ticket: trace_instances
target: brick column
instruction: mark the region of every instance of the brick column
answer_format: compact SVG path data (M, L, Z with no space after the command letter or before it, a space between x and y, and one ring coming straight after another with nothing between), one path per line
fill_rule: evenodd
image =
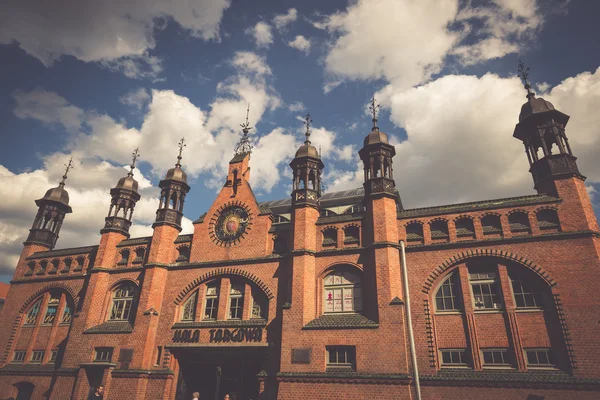
M510 278L506 266L500 264L498 267L499 281L500 281L503 298L506 311L506 319L509 329L508 331L509 339L512 344L515 355L516 366L519 371L525 371L527 370L517 316L515 303L513 298Z

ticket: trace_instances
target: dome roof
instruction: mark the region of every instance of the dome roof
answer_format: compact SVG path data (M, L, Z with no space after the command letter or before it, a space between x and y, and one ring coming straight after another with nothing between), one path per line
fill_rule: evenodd
M295 155L295 158L303 157L307 157L320 158L317 150L315 146L314 146L309 142L305 142L297 151Z
M389 144L388 138L386 134L378 129L379 128L373 128L373 130L365 137L364 142L364 146L381 143L385 144Z
M519 117L519 122L523 121L526 118L534 114L536 114L553 111L555 110L554 105L542 98L536 98L532 96L522 107Z
M119 189L123 189L130 190L136 192L138 191L138 182L133 178L132 174L129 174L125 177L121 178L118 182L117 186L114 188Z
M61 203L68 206L69 202L69 197L68 192L64 188L64 184L60 184L60 185L54 188L48 190L44 196L41 200L53 201Z
M182 182L187 183L187 174L178 166L177 165L176 167L169 169L166 175L165 179L168 180L173 180Z

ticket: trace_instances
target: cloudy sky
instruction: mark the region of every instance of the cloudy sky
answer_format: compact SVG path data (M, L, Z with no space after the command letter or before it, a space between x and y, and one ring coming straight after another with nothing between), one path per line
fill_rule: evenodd
M290 174L288 163L303 138L301 118L309 110L314 122L313 143L320 145L325 165L324 185L328 192L362 185L357 152L371 125L365 104L374 93L383 105L379 124L396 146L396 182L406 208L532 194L533 186L522 144L511 136L526 94L516 74L519 57L530 67L535 91L572 117L566 130L598 212L600 207L600 135L600 57L597 22L600 3L584 0L344 0L262 1L240 0L58 0L4 0L0 6L0 170L0 280L9 280L36 210L34 201L59 182L66 162L72 155L76 164L67 181L73 211L63 225L57 248L97 244L110 199L109 190L125 172L132 151L139 146L142 159L136 174L143 195L135 210L132 236L150 235L157 205L157 182L175 162L179 138L186 137L183 165L190 177L192 189L186 201L184 233L192 231L191 221L207 210L221 185L249 103L253 129L252 185L260 201L289 196Z

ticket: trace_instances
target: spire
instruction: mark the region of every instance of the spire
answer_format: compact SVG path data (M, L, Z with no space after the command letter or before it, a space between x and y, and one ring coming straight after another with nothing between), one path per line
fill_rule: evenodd
M305 125L306 129L305 135L306 137L304 144L308 145L311 144L310 139L311 132L310 129L312 121L310 113L307 113L307 114L305 117L303 124Z
M377 118L377 114L380 106L376 101L375 97L373 96L371 100L369 102L369 109L372 115L372 118L373 126L372 130L378 130L377 123L378 119Z
M140 156L139 149L140 148L136 148L132 154L132 163L130 166L130 171L128 174L128 176L133 176L133 172L136 167L136 162L139 156Z
M61 181L59 184L59 185L63 187L65 186L65 182L67 178L68 172L73 168L72 161L73 163L73 158L71 157L68 163L69 164L65 164L66 169Z
M177 159L176 167L181 167L182 152L184 147L186 147L185 140L184 136L178 143L179 151L179 153Z
M525 89L527 90L527 98L530 99L533 97L535 97L535 93L531 90L531 85L528 79L530 68L526 67L523 62L519 59L518 70L518 75L522 81Z
M252 146L249 139L249 132L252 128L249 123L249 105L248 103L246 119L244 123L240 124L243 133L241 138L235 148L235 154L237 155L244 154L248 154L252 152Z

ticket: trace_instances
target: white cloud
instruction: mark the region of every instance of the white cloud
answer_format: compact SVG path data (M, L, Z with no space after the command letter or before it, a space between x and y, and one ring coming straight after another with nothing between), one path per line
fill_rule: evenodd
M276 15L273 19L273 22L277 29L280 30L284 29L291 23L297 20L297 11L295 8L291 8L284 14L280 14Z
M271 75L271 70L267 63L265 58L257 55L256 53L245 51L236 52L232 61L232 65L237 68L243 73L252 73L261 76L267 75Z
M160 60L147 54L155 47L154 30L163 28L169 20L173 20L191 35L206 40L218 40L220 22L223 14L230 4L230 0L200 0L192 2L185 0L177 0L166 2L159 0L100 1L86 0L51 2L40 0L25 1L11 0L2 2L0 9L0 43L7 44L15 41L29 54L37 58L46 66L50 66L63 55L71 55L82 61L89 62L101 62L130 76L135 77L153 76L160 71Z
M297 49L307 54L310 52L311 46L311 42L303 36L301 35L297 35L293 41L288 42L289 46Z
M122 96L121 96L119 100L122 104L130 106L135 108L139 111L141 111L151 99L151 96L145 88L139 88L130 91Z
M332 14L314 24L315 27L328 30L332 37L325 60L327 78L325 86L326 93L334 88L343 79L365 80L384 79L394 86L395 90L404 90L427 81L440 70L447 55L455 55L463 64L471 64L516 52L532 38L541 26L543 21L534 0L519 1L515 0L496 0L484 5L473 6L471 2L424 0L420 1L404 0L358 0L351 3L346 10ZM478 27L475 33L474 25Z
M294 112L298 112L302 111L306 109L303 103L299 101L296 101L296 102L289 104L288 107L289 111Z
M268 48L273 42L273 36L271 30L271 26L263 21L259 21L253 28L248 30L247 32L253 35L256 43L257 47L262 48L260 47Z
M75 132L81 128L84 116L83 110L69 104L68 101L55 93L46 91L40 88L36 88L30 92L25 92L17 89L12 95L16 102L16 106L14 112L16 116L22 119L29 118L33 118L50 125L61 124L68 132Z

